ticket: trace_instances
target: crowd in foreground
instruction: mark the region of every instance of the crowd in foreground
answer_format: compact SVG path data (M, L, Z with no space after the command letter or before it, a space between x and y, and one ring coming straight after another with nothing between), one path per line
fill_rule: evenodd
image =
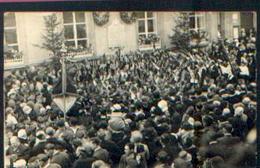
M199 49L191 50L189 54L159 50L149 53L132 53L114 58L109 60L105 58L94 64L87 61L67 64L68 81L77 89L78 98L76 102L66 115L53 102L53 91L61 76L61 71L58 66L51 64L45 64L40 66L14 70L5 80L5 141L6 163L13 168L107 168L113 167L124 168L224 168L244 168L255 167L256 155L256 73L256 60L255 39L251 36L243 36L237 41L218 43L212 44L206 52Z

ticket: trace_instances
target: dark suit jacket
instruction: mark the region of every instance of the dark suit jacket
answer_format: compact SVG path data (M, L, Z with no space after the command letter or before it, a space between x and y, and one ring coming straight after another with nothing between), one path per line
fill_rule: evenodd
M115 142L111 141L105 141L105 140L101 142L101 147L109 152L110 155L112 160L113 160L113 163L118 163L122 154L123 154L120 149L118 145Z
M92 164L95 160L95 159L91 157L89 158L81 158L75 161L72 168L91 168Z
M220 144L228 146L232 146L240 142L240 138L238 137L234 137L231 135L227 135L225 136L217 139L217 140Z
M54 154L54 156L52 158L51 163L55 163L59 164L62 168L71 168L71 159L67 153L63 152L61 152Z
M97 149L95 152L94 150L94 154L93 157L99 160L102 160L107 163L109 162L109 154L107 150L102 148Z

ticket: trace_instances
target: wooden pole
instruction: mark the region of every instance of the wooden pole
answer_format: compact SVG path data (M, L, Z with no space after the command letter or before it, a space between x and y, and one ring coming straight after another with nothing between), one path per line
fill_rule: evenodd
M65 98L66 88L66 81L67 83L66 78L66 68L65 61L65 57L66 56L62 55L62 92L63 98L64 110L66 110L66 103L65 99L66 97ZM62 111L64 112L64 121L66 121L66 119L65 115L66 111Z

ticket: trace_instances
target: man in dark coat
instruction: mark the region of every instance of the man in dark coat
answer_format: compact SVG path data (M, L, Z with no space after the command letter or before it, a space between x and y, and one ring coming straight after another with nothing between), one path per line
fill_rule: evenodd
M93 152L94 152L90 147L87 147L83 148L80 152L80 158L73 163L73 168L82 168L82 167L86 168L90 168L92 167L92 163L96 160L95 159L93 156Z
M104 150L101 146L100 147L101 143L100 139L96 138L94 138L91 140L94 147L95 148L93 156L95 158L98 160L103 160L104 162L109 163L110 159L109 158L109 153L105 148Z
M225 131L224 136L217 139L217 142L220 144L224 145L228 147L232 146L240 142L240 138L236 136L232 136L231 133L232 129L232 125L231 124L227 124L224 129Z
M63 147L58 145L57 147L56 145L56 150L54 150L54 152L53 156L51 160L51 163L55 163L59 165L63 168L71 168L72 162L72 161L68 153L65 152L67 151L63 149Z

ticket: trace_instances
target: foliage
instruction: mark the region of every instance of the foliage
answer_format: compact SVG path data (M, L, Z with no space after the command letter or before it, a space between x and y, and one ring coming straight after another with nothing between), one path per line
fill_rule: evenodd
M175 24L173 29L173 34L171 37L170 35L171 43L175 49L181 49L188 50L189 48L189 44L191 40L190 32L189 21L189 15L186 13L181 13L180 16L177 17L175 21L176 25Z
M199 48L207 46L208 42L207 43L208 39L207 34L205 31L200 30L196 31L194 30L190 30L190 25L189 14L187 13L181 13L176 19L175 21L176 25L174 25L173 31L173 35L169 37L171 40L171 44L172 44L174 49L176 49L188 51L193 48Z
M64 44L63 30L59 27L60 23L57 18L56 14L50 14L52 15L44 16L44 20L46 29L46 33L41 37L45 40L44 41L40 47L47 50L51 51L54 56L58 56L61 49L62 49L62 45Z

